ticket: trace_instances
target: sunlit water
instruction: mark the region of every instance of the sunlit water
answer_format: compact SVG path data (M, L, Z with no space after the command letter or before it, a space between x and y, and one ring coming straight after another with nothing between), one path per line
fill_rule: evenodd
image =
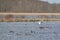
M60 22L43 22L39 24L39 22L0 22L0 40L60 40Z

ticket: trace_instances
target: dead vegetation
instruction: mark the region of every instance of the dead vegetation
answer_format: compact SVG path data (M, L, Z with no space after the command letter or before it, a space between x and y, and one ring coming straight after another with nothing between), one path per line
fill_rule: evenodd
M0 0L0 12L19 12L28 13L26 12L31 13L60 13L60 4L57 4L53 3L55 4L50 4L47 2L40 1L36 0Z

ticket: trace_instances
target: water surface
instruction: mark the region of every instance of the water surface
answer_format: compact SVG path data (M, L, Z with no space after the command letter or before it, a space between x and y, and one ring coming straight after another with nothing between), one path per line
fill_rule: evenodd
M42 22L40 25L39 22L0 22L0 40L60 40L60 22Z

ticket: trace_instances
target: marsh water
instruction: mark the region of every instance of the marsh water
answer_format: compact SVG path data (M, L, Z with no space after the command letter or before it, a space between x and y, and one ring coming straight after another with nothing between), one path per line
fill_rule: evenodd
M54 22L42 22L40 25L39 22L0 22L0 40L60 40L60 22L58 21Z

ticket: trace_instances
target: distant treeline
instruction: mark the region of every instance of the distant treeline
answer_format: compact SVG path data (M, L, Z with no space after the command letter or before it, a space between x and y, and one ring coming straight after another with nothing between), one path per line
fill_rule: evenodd
M0 0L0 12L23 12L28 13L26 12L31 13L60 13L60 4L55 4L57 3L51 4L47 2L36 0Z

